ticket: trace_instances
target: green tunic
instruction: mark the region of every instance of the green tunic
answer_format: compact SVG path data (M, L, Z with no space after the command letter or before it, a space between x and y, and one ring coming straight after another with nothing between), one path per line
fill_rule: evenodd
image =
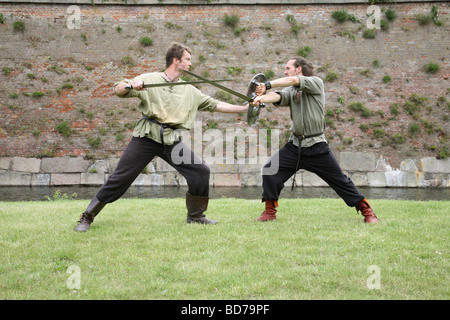
M141 101L138 107L143 116L156 119L158 122L176 127L178 129L184 129L189 130L193 128L196 115L198 110L214 112L217 105L218 101L202 93L192 85L180 85L176 86L171 86L148 88L142 91L132 90L126 94L118 97L126 98L137 97ZM157 124L145 119L140 119L137 124L133 132L133 137L146 137L161 143L160 132L161 127ZM133 81L142 81L146 84L169 82L158 73L145 73L131 80L126 79L121 82L131 83ZM167 128L164 131L164 144L170 145L179 140L180 132ZM119 83L117 82L114 87Z
M325 127L325 97L323 80L318 77L308 77L299 75L300 83L299 87L291 86L275 92L281 96L281 100L277 103L274 103L275 106L288 106L290 109L290 113L293 123L290 129L294 134L290 137L289 141L293 141L294 145L298 146L298 139L295 135L312 135L323 132ZM301 147L309 147L320 142L327 142L324 134L316 137L306 138L302 140Z
M291 86L275 92L281 96L281 100L273 105L283 107L290 107L291 113L292 125L290 129L294 134L288 139L298 146L298 138L295 136L302 135L306 136L324 132L325 126L325 94L323 82L319 77L307 77L299 75L300 83L299 87ZM302 147L309 147L320 142L327 142L324 134L316 137L306 138L302 140Z

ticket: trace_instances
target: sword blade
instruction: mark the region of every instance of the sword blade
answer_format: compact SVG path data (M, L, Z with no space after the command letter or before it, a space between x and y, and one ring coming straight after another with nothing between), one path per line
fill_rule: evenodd
M217 79L219 80L203 81L186 81L170 83L163 83L145 84L144 83L143 88L161 87L168 86L186 85L193 84L199 84L206 83L210 84L211 81L218 82L232 81L229 79ZM127 89L133 89L131 85L128 85L124 87Z
M231 89L221 85L212 80L209 80L205 78L195 74L190 71L184 70L185 73L192 76L197 78L208 83L221 89L231 94L244 100L248 102L253 100L253 98L250 98L247 96Z
M165 83L148 84L144 84L144 88L160 87L167 86L185 85L194 84L210 83L210 81L181 81L183 82ZM219 82L232 81L228 79L221 79L217 80L210 80L215 82Z

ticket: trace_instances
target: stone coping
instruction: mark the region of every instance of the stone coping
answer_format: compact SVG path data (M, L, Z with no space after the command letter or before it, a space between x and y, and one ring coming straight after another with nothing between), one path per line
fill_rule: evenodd
M4 0L0 0L0 3L38 4L54 4L77 5L281 5L290 5L288 4L302 5L335 4L335 5L358 4L369 4L369 0L18 0L12 1ZM381 5L385 4L406 3L415 2L419 3L428 2L437 2L434 0L397 0L395 1L383 2L375 3Z

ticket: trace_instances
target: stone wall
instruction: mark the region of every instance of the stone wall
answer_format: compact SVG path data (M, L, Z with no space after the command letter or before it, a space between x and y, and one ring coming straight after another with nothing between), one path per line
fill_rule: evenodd
M113 82L143 73L163 70L165 50L173 40L187 44L193 50L194 72L213 78L228 78L234 80L227 85L238 91L245 92L249 79L257 72L264 72L273 78L282 77L285 62L307 46L312 49L307 58L315 65L317 75L325 79L334 74L337 79L325 81L327 105L327 138L333 151L339 156L344 169L357 183L383 186L399 183L410 186L448 186L448 170L433 172L430 163L448 164L448 160L435 159L448 156L450 131L449 38L449 3L445 1L402 1L378 3L382 10L394 9L398 16L389 26L388 30L378 30L374 40L363 37L367 17L368 1L279 1L274 5L261 1L190 1L178 0L94 1L95 5L89 0L67 1L63 0L9 1L0 0L0 13L4 17L0 27L0 136L1 184L11 185L24 180L25 185L70 183L85 183L95 178L95 185L106 178L98 171L94 174L84 167L75 172L48 172L45 164L70 159L88 164L103 163L109 168L121 154L131 136L132 126L141 116L135 109L139 101L116 98L111 89ZM260 167L251 169L235 166L231 169L215 164L211 184L260 184ZM280 130L280 145L286 140L290 124L288 109L269 106L262 110L259 122L252 127L256 130ZM244 115L237 115L202 112L197 115L204 131L215 127L223 132L229 129L248 129ZM142 177L145 183L173 184L182 183L182 179L156 163L148 168L157 172ZM346 164L345 154L371 155L372 168L354 170ZM338 24L330 15L337 9L345 9L360 21ZM431 23L422 25L415 17L429 14L436 4L442 26ZM80 10L80 28L69 28L68 23L73 12L67 10L75 2ZM222 22L226 14L239 16L238 30L234 30ZM212 96L224 98L216 88L204 85L199 89ZM358 102L367 107L371 114L368 118L350 106ZM31 171L18 170L18 159L26 159L33 167ZM440 68L436 73L426 73L423 66L432 62L438 63ZM306 173L302 173L301 182L305 185L318 183ZM152 46L143 46L139 41L145 35L153 40ZM23 22L23 30L14 28L17 21ZM413 112L406 108L412 104L417 109ZM61 130L61 123L66 123L66 131ZM396 113L390 106L397 104Z
M109 158L105 160L93 160L89 161L82 158L45 158L41 159L17 157L2 157L0 161L0 186L51 186L74 185L97 186L102 185L118 164L119 158ZM430 157L424 158L417 162L411 159L406 160L401 163L400 169L392 169L385 159L376 157L374 153L363 153L341 152L338 159L344 172L350 177L357 186L382 187L450 187L450 159L440 160ZM214 187L231 186L261 186L262 179L261 174L262 164L210 164L211 174L210 185ZM165 162L158 158L148 165L146 169L138 177L133 184L137 186L183 186L187 184L184 178ZM325 182L314 174L301 169L296 177L297 186L312 187L328 186ZM291 181L286 182L290 185Z

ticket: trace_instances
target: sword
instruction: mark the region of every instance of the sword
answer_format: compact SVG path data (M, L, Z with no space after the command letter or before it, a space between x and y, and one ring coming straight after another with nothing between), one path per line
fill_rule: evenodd
M233 90L219 84L212 80L208 80L208 79L195 74L190 71L184 70L185 73L192 76L197 78L201 80L225 91L233 95L242 99L248 103L254 100L254 97L249 97L246 95L245 95Z
M216 82L232 81L228 79L220 79L218 80L198 81L186 81L170 83L163 83L147 84L143 84L143 88L163 87L166 86L174 86L181 85L196 84L207 83L212 84ZM133 89L133 87L132 85L129 85L125 86L125 89Z

